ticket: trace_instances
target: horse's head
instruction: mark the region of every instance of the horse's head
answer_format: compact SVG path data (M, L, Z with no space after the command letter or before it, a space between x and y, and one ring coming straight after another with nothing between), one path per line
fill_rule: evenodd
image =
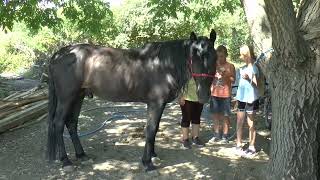
M210 88L216 69L216 63L217 57L216 52L214 48L214 43L216 39L216 32L211 29L210 38L205 37L201 36L197 37L193 31L190 35L190 54L189 58L190 68L192 75L196 82L197 89L197 93L200 103L206 103L210 96Z

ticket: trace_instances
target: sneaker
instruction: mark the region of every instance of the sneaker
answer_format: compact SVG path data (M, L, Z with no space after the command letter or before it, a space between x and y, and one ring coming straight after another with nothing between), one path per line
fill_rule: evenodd
M254 149L250 149L250 148L246 150L243 156L243 157L248 158L253 158L256 154L256 150Z
M192 139L192 144L198 146L198 147L202 147L206 145L201 141L199 137L195 137L197 138Z
M187 140L183 140L182 144L182 148L185 149L191 149L192 147L191 146L191 142L190 144L189 139L185 139Z
M226 137L222 137L221 141L219 142L225 144L229 143L228 138Z
M214 133L213 137L207 142L212 144L219 141L220 139L220 137L215 134Z
M243 147L237 146L234 148L234 153L239 156L241 156L245 155L245 151L241 148Z

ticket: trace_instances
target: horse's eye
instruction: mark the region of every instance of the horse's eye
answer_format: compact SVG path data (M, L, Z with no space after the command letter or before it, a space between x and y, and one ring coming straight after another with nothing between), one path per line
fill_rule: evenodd
M206 43L202 42L201 43L201 48L205 49L204 48L206 47Z

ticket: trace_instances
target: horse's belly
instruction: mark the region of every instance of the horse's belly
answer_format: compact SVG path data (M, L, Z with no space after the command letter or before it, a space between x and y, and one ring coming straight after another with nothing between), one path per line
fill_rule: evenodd
M106 80L102 82L96 83L90 88L92 92L94 95L106 100L117 102L146 102L147 97L145 96L146 90L144 87L134 87L136 88L129 87L120 80L119 79L115 80L111 80L107 79Z
M108 76L101 74L95 74L91 80L91 88L93 93L97 96L110 101L119 102L149 102L153 100L166 101L171 101L174 97L176 93L177 89L173 86L165 79L163 75L159 76L155 76L154 74L146 75L143 76L138 74L134 75L115 73L108 73Z
M98 97L109 101L118 102L146 102L146 99L140 98L137 96L131 96L127 94L129 93L123 92L124 93L114 92L110 92L104 93L106 92L93 91L93 94Z

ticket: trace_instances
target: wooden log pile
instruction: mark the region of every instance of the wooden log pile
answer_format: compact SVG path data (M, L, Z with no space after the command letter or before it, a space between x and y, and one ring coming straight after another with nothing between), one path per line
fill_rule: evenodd
M0 101L0 134L6 131L15 129L23 127L30 124L44 120L47 116L48 97L48 93L47 89L40 89L37 87L24 92L16 92L8 96Z

